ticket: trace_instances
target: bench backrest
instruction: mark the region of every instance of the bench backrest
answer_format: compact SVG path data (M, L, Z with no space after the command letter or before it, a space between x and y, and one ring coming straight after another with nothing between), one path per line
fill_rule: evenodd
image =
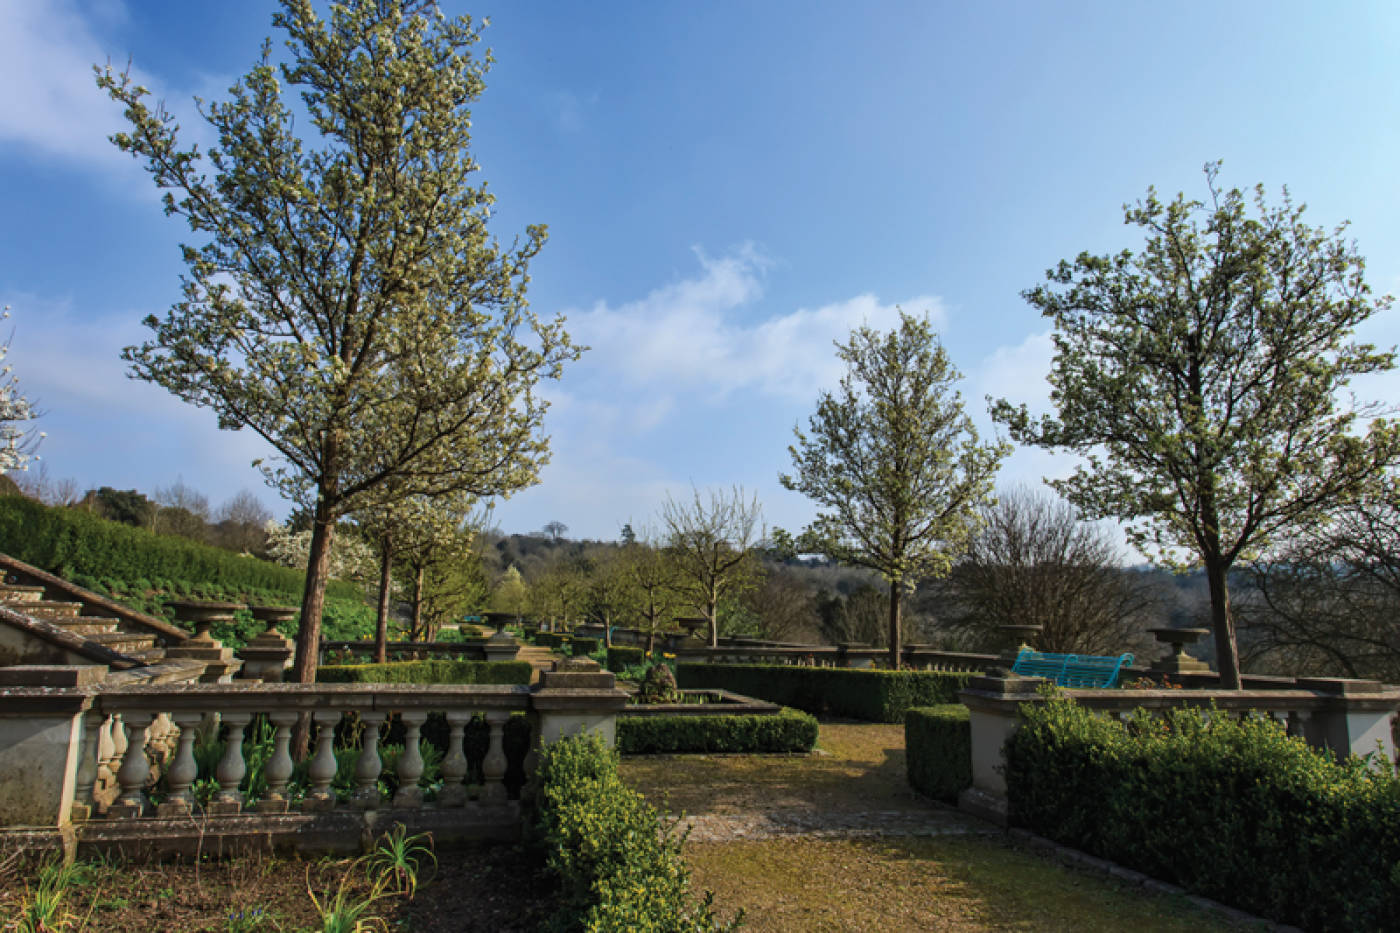
M1113 687L1122 666L1133 664L1133 654L1127 653L1117 656L1095 656L1041 652L1026 648L1020 651L1012 668L1015 673L1025 676L1037 676L1053 680L1059 687Z

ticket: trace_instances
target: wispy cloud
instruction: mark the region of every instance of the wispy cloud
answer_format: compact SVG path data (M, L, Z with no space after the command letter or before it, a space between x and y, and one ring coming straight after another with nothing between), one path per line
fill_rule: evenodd
M763 276L769 262L755 246L746 245L716 259L697 249L699 274L652 291L645 297L614 306L602 302L587 311L569 313L571 328L591 349L587 364L600 367L634 387L706 393L712 401L742 390L786 401L812 401L820 389L834 387L843 372L832 345L862 323L885 330L897 320L897 305L866 294L814 308L801 308L763 319L750 308L763 297ZM940 324L945 314L940 298L923 294L897 304L912 313L928 312Z

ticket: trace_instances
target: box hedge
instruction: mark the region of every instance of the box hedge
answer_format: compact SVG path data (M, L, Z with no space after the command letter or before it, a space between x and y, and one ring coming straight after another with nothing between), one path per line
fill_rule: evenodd
M614 645L607 649L607 669L615 674L643 663L645 656L643 649L637 647L619 646Z
M930 707L919 707L907 709L904 722L907 778L912 787L926 795L948 801L954 801L960 792L971 785L971 732L968 708L960 704L948 704Z
M709 895L699 899L689 893L689 873L680 855L680 841L673 827L663 827L656 810L618 776L617 755L595 734L568 737L541 751L534 833L548 873L559 887L559 905L545 928L556 931L651 931L655 933L708 933L732 928L714 919Z
M1253 913L1310 930L1391 930L1400 914L1400 780L1388 762L1352 758L1339 762L1287 734L1270 720L1180 709L1155 719L1142 710L1124 723L1096 716L1067 699L1057 697L1024 710L1024 723L1007 744L1006 776L1011 820L1037 833Z
M80 577L103 582L106 588L122 587L130 581L178 581L186 584L182 592L197 592L200 587L209 589L205 597L224 596L245 592L280 594L292 601L300 600L304 586L303 572L170 535L164 535L102 518L78 509L48 506L20 496L0 496L0 551L19 560L73 581ZM334 580L327 586L327 598L363 600L356 585Z
M532 673L531 665L524 661L423 660L377 664L321 665L317 671L317 681L324 683L445 684L481 684L488 685L529 684Z
M958 694L972 674L955 672L902 671L806 667L802 666L683 663L677 665L677 679L681 688L717 688L803 710L812 714L890 723L902 722L907 709L917 706L930 706L956 703Z
M576 636L572 638L571 647L573 655L577 657L585 657L594 653L599 650L601 643L600 639L587 637L580 637Z
M762 715L750 714L640 716L619 716L616 725L617 747L622 754L686 753L797 753L810 751L817 741L818 723L813 716L786 707L777 714Z

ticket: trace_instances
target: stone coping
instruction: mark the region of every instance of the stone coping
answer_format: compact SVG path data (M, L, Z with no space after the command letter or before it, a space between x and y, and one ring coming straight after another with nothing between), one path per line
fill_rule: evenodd
M0 605L0 623L19 629L32 637L51 644L96 663L120 669L138 666L144 662L126 656L102 644L62 627Z
M1122 712L1138 708L1157 710L1184 707L1216 707L1227 711L1276 710L1330 711L1342 709L1361 712L1394 710L1400 707L1400 688L1373 682L1361 682L1318 679L1299 682L1295 689L1152 689L1118 688L1096 689L1062 689L1063 694L1092 710ZM1037 690L1045 681L1040 678L1019 678L980 677L972 679L958 698L971 709L990 710L1004 708L1007 703L1039 703L1047 698Z
M57 590L74 600L99 609L105 614L155 633L168 642L177 643L191 638L190 633L161 619L140 612L101 595L80 587L64 579L34 567L0 552L0 572L9 573L36 580L47 589Z
M780 713L782 709L780 705L720 689L700 688L682 688L680 693L707 694L719 697L721 702L696 704L679 703L639 704L629 703L619 711L619 716L632 717L672 716L773 715Z

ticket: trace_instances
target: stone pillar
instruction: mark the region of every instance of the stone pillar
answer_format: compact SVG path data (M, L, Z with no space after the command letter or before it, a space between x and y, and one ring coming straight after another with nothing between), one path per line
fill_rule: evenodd
M0 706L0 794L0 826L66 827L71 821L84 743L84 715L93 707L93 690L108 672L105 665L75 666L32 665L0 668L0 683L4 696Z
M1400 691L1376 681L1336 678L1299 678L1296 682L1298 688L1313 691L1325 699L1321 708L1314 711L1302 727L1305 738L1312 746L1329 748L1340 758L1350 755L1364 756L1377 751L1388 763L1397 760L1390 722L1400 703Z
M538 718L535 741L537 746L547 746L565 737L586 732L597 732L610 748L615 744L615 714L627 704L627 694L616 687L614 675L602 669L595 661L583 659L555 661L552 670L542 672L539 683L531 691L532 707Z
M1007 788L1003 772L1005 743L1020 725L1020 707L1023 703L1041 701L1037 691L1046 679L1007 674L974 677L959 695L959 700L968 707L971 733L972 785L959 796L959 808L1003 826L1008 824Z

